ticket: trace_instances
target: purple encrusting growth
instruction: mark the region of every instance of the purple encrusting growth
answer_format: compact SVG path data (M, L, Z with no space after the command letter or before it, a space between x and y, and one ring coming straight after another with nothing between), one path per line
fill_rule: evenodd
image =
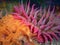
M42 9L42 7L40 7L40 9L34 8L35 5L33 3L32 8L30 8L30 3L28 3L28 5L26 6L23 5L22 3L21 5L18 6L14 6L14 10L15 12L13 14L15 18L17 18L17 19L22 19L24 22L26 22L26 23L29 27L30 28L32 33L36 33L37 34L36 37L35 37L38 42L47 42L47 41L50 41L51 42L53 41L53 38L55 38L56 40L59 40L59 37L57 36L57 34L60 35L60 24L58 24L60 21L57 22L55 23L55 21L60 20L60 18L55 17L58 16L54 12L55 10L53 7L52 11L50 10L50 6L49 6L48 10L46 8ZM56 18L57 18L57 19ZM56 19L56 20L55 20Z

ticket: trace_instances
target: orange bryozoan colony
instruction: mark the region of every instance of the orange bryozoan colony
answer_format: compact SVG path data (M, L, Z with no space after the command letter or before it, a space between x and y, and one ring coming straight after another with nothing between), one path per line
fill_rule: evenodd
M25 23L22 20L18 20L18 19L13 18L13 15L7 15L1 18L0 20L0 45L22 45L24 43L28 45L34 45L31 39L31 33L27 25L25 25ZM27 43L28 43L28 44Z

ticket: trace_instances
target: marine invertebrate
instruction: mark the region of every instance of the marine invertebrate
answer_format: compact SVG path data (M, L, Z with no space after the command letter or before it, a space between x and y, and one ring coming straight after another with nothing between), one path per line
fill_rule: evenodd
M28 43L28 45L34 45L34 43L33 43L31 38L32 34L30 31L28 26L21 20L16 19L12 16L14 15L9 14L11 15L7 15L1 18L0 21L0 45L22 45L22 41L24 41L24 43ZM27 32L26 33L26 31L27 31Z
M59 22L57 22L55 23L55 21L58 21L54 19L57 18L55 12L54 12L55 9L54 8L52 10L50 9L50 5L48 9L45 8L44 9L41 6L40 9L38 9L34 7L35 6L35 4L32 5L32 8L30 8L30 3L28 3L28 5L26 7L22 4L21 5L17 6L14 7L14 13L13 14L15 18L19 19L20 18L26 23L26 25L28 25L32 33L34 33L37 34L35 38L38 42L46 42L49 41L52 42L53 38L55 38L56 40L59 40L59 37L57 36L57 33L58 35L60 34L60 25L58 25ZM60 17L59 20L60 20ZM54 20L55 20L55 21Z

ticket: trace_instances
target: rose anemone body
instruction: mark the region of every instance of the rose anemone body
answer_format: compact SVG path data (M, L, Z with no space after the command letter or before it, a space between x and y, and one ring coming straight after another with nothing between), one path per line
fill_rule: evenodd
M60 18L59 18L55 17L57 16L54 11L55 11L54 7L51 11L50 7L50 5L48 9L46 8L44 8L40 7L40 9L36 8L35 7L34 3L31 8L30 5L30 4L29 2L27 6L25 6L22 4L21 4L18 6L14 6L14 10L13 14L15 18L20 19L20 18L27 24L25 25L29 25L27 26L31 29L29 30L34 34L38 34L34 37L32 38L36 39L38 42L46 42L48 41L52 42L54 38L57 40L59 40L59 37L57 36L60 34L60 27L59 23L58 25L59 21L58 22L56 21L58 20L60 20ZM57 20L56 20L55 19L57 18ZM55 23L55 21L57 22ZM57 35L57 34L58 34L58 35Z

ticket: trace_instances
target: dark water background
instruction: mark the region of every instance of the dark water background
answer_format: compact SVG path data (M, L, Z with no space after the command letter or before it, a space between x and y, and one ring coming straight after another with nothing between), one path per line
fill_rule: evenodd
M34 7L40 7L40 6L44 7L48 7L50 5L52 7L56 6L56 7L60 8L60 0L30 0L30 3L32 7L32 3L33 4L37 5ZM7 7L11 8L13 4L14 5L17 4L22 1L25 3L29 1L29 0L0 0L0 9L3 8L7 8L5 7L9 8Z
M36 3L34 4L38 4L38 6L41 5L51 5L51 6L55 5L59 5L60 7L60 0L30 0L31 4ZM9 2L16 2L16 3L22 0L0 0L0 3L4 1ZM29 0L23 0L25 2Z
M38 6L42 5L43 6L51 5L52 6L56 5L60 6L60 0L30 0L30 3L33 4L34 3ZM6 2L17 2L15 3L22 1L20 0L0 0L0 3L5 1ZM23 2L29 1L27 0L23 0Z

